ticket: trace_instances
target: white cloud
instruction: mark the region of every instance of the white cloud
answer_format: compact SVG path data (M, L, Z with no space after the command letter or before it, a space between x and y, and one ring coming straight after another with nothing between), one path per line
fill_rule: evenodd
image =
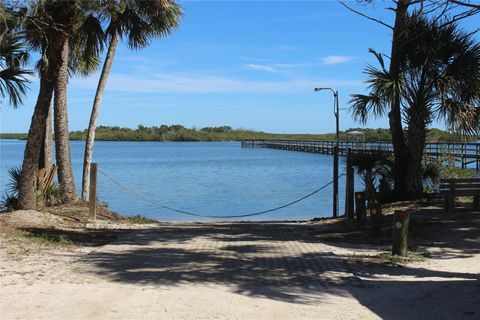
M304 67L311 66L314 64L308 63L277 63L272 65L275 67L288 69L293 68L299 68Z
M313 64L309 63L274 63L270 64L246 64L245 67L252 69L268 72L273 73L279 73L287 70L288 69L300 68L309 66L313 66Z
M278 72L278 70L271 66L266 65L254 64L247 64L245 65L247 68L264 71L272 73L274 73Z
M312 79L307 78L303 79L268 81L247 80L227 77L198 74L179 74L175 73L165 74L154 74L148 77L139 75L116 74L112 73L109 78L106 90L112 92L139 93L180 93L184 94L203 93L271 93L294 93L310 91L313 87L324 86L347 87L359 87L363 85L361 80ZM95 90L98 77L93 76L89 78L72 78L71 83L72 87L80 89L84 89Z
M339 64L348 62L353 60L354 58L355 57L347 56L341 56L336 55L332 55L321 58L324 64Z

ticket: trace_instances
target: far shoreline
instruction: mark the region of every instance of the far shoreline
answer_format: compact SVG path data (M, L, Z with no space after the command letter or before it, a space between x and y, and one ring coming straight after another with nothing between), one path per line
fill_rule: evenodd
M181 125L166 125L147 127L140 125L136 129L114 126L98 126L96 130L95 141L130 141L137 142L144 141L167 142L237 142L250 139L287 139L310 140L332 141L336 139L336 133L272 133L238 128L236 129L229 126L210 127L200 128L187 128ZM386 128L351 128L339 132L340 140L368 141L391 141L391 137L390 130ZM427 142L457 142L461 141L465 142L456 135L440 129L434 128L430 128L427 134ZM25 133L0 133L0 139L11 139L26 140L29 134ZM70 140L75 141L82 141L86 140L87 133L86 129L82 131L70 131ZM352 138L346 134L351 131L358 131L363 133L361 137Z

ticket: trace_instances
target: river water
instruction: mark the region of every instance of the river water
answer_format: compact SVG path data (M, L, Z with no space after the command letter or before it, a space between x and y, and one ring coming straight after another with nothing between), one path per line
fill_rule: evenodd
M100 141L95 143L94 160L101 170L122 184L146 198L181 210L216 215L246 214L265 210L283 205L302 197L332 180L333 156L280 150L241 148L240 142L112 142ZM98 200L108 203L109 209L125 215L134 215L139 214L156 219L173 221L186 220L204 221L215 220L228 220L223 218L213 219L195 217L168 211L134 196L113 183L99 173L98 178ZM238 218L234 220L299 220L332 215L332 185L309 198L279 211L246 218ZM5 194L8 179L7 168L21 164L25 142L18 140L0 140L0 193ZM84 141L72 141L71 148L76 183L80 193L81 181L81 173L84 145ZM343 213L345 181L344 176L340 180L340 213ZM340 165L340 173L344 170L345 164L341 158Z

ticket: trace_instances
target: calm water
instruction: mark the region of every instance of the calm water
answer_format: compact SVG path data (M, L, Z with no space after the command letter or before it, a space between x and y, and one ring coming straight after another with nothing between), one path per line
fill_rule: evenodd
M94 160L99 164L99 168L115 179L145 196L167 205L184 210L218 215L256 212L272 208L300 198L328 182L332 179L332 166L333 160L332 156L279 150L242 148L238 142L100 142L95 143ZM110 209L126 215L139 214L162 220L213 220L206 218L197 218L167 211L144 202L127 193L99 173L98 191L99 199L108 203ZM332 211L332 185L324 190L301 202L279 211L240 220L283 220L310 219L316 217L330 216ZM13 166L21 164L25 142L17 140L0 140L0 193L4 195L8 181L7 169ZM80 193L82 159L85 142L73 141L71 145L76 183ZM344 177L340 181L340 212L343 213L344 186ZM340 172L343 172L344 164L341 159Z

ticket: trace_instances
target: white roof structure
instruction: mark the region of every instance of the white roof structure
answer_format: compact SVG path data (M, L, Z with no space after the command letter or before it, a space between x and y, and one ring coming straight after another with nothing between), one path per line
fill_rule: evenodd
M365 134L362 132L353 130L353 131L346 132L347 135L356 136L362 136Z

